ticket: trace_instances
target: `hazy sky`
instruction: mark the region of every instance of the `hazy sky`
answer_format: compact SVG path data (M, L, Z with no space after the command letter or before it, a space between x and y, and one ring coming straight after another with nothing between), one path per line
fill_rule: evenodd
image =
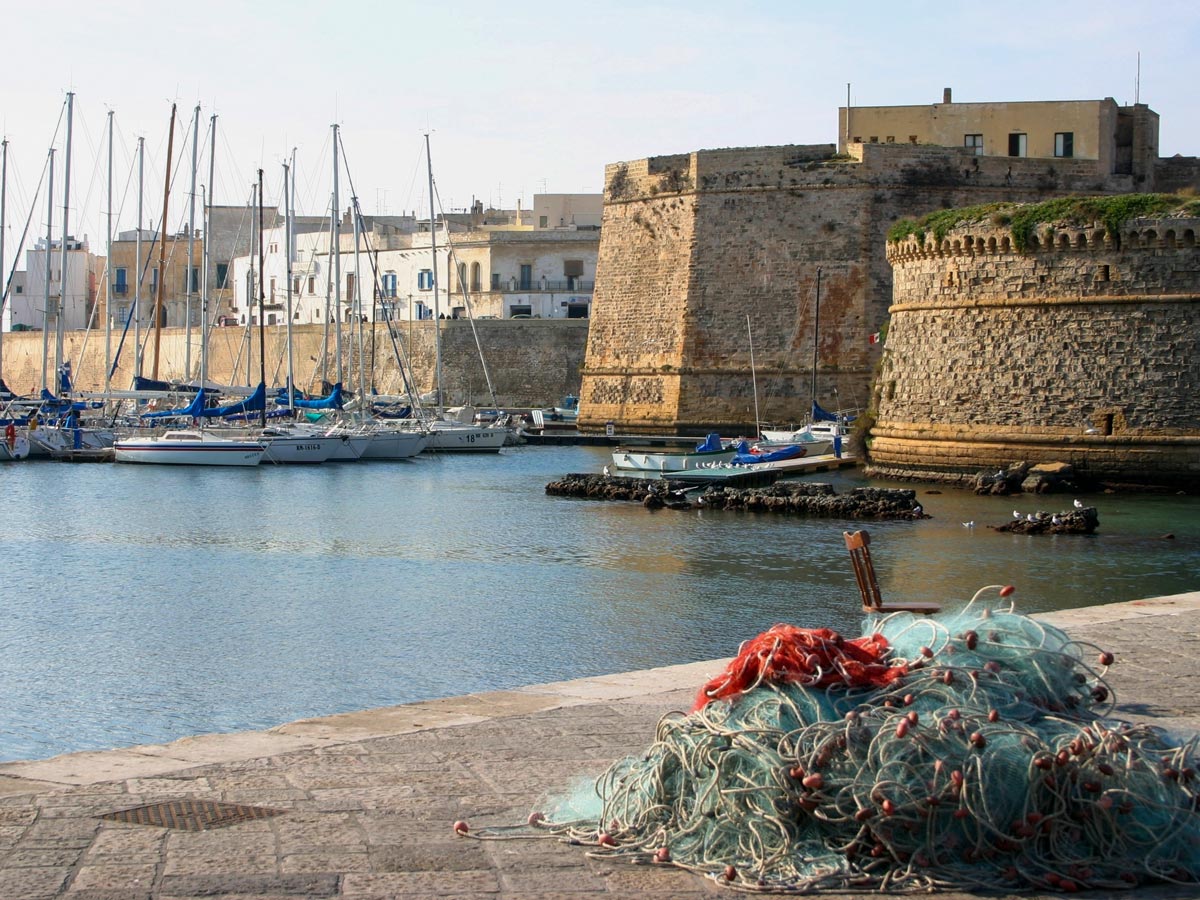
M179 104L174 159L178 166L168 227L185 225L193 107L201 105L200 183L208 183L208 117L217 114L215 201L244 203L259 166L264 169L268 202L280 196L281 163L296 147L299 212L321 214L331 191L330 124L339 122L350 172L365 212L428 214L422 134L432 131L434 174L444 208L466 208L473 198L510 207L541 192L600 192L606 162L721 147L834 142L848 81L855 106L937 103L949 85L957 102L1099 99L1133 103L1141 52L1140 99L1160 113L1162 155L1200 155L1200 3L1162 0L1139 7L1124 2L822 2L494 2L200 2L15 3L6 11L0 39L0 129L9 140L9 263L69 89L76 92L70 229L102 253L106 186L106 114L116 111L114 179L119 228L133 228L137 186L132 165L137 136L146 137L146 220L159 219L170 103ZM31 229L43 234L46 213L41 199ZM61 206L62 171L57 172L56 205Z

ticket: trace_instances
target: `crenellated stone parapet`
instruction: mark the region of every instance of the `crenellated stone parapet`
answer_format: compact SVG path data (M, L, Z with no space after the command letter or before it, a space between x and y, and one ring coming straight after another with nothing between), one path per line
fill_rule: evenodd
M1101 222L1085 226L1044 226L1031 235L1024 253L1079 251L1111 253L1115 251L1184 250L1195 248L1200 227L1200 218L1178 218L1165 222L1154 219L1132 220L1115 235L1108 232ZM888 243L887 260L895 267L898 263L926 257L944 258L957 256L970 257L1012 254L1016 249L1010 229L1005 227L981 226L977 228L961 228L939 240L933 236L912 236L901 241Z
M952 227L940 240L918 235L888 245L888 259L893 267L893 300L885 350L876 385L877 418L870 441L871 464L877 473L953 481L1015 462L1066 461L1094 480L1200 486L1200 280L1200 217L1134 218L1111 230L1100 224L1038 226L1020 252L1006 226L976 223Z

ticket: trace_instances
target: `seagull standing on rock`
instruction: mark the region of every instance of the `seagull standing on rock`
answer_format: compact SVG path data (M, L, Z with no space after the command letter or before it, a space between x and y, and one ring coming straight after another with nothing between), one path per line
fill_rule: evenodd
M1084 507L1084 504L1078 499L1073 500L1075 508L1080 509Z
M1017 510L1013 510L1013 519L1018 520L1022 518L1022 515Z
M971 521L961 523L963 527L970 529L975 527L975 523L973 520Z
M608 465L603 466L603 473L604 477L610 477L611 473Z

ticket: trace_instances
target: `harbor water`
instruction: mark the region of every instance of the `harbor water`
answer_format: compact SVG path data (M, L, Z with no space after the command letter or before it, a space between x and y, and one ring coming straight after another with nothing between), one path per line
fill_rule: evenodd
M405 462L229 469L23 462L0 467L4 511L0 533L5 572L0 599L0 760L39 758L70 751L163 742L192 734L265 728L295 719L426 699L733 655L741 641L778 622L860 633L860 603L842 537L843 529L869 527L882 591L887 599L932 599L954 607L984 584L1015 583L1021 612L1078 607L1195 590L1200 569L1200 499L1170 494L1098 494L1081 498L1098 509L1101 529L1093 536L1018 536L993 531L1017 512L1069 509L1072 496L982 498L958 489L914 485L929 520L878 523L728 512L645 510L640 505L547 498L544 485L567 472L599 472L609 456L603 447L521 447L486 456L424 456ZM808 476L844 491L867 482L853 470Z

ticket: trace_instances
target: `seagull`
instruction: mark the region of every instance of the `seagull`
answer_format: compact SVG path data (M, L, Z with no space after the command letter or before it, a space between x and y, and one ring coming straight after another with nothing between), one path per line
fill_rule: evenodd
M1013 518L1017 520L1021 519L1022 515L1017 510L1013 510Z
M1061 520L1058 515L1052 515L1052 525L1056 526L1061 524Z
M1026 521L1032 522L1036 521L1036 517L1034 513L1029 513L1026 517Z
M1084 507L1084 504L1078 499L1074 499L1074 508L1080 509Z
M975 525L975 523L973 520L971 521L961 523L964 528L972 529Z
M610 477L611 473L608 465L604 465L603 469L603 473L604 477Z
M913 513L920 516L923 512L922 506L918 505L913 508Z

